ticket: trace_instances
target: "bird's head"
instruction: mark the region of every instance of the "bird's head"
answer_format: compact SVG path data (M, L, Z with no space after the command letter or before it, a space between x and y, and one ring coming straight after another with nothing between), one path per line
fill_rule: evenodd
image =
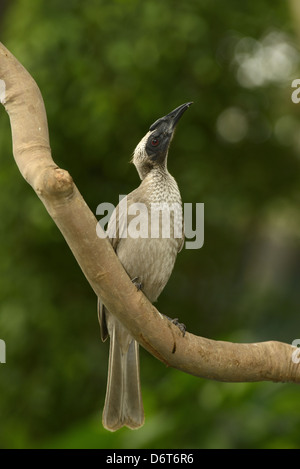
M139 174L141 179L144 179L151 170L157 167L161 167L165 168L166 166L169 147L175 131L176 126L179 120L188 107L193 103L189 102L178 107L165 116L157 120L151 125L149 130L137 146L134 152L132 160Z

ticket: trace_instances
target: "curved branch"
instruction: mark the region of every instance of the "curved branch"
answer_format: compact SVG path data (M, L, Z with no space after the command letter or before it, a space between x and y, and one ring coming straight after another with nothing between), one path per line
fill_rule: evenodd
M102 300L110 312L118 317L138 342L153 355L167 365L199 377L232 382L266 380L300 382L300 366L291 358L296 349L290 345L274 341L249 344L236 344L228 342L216 341L196 336L187 332L184 337L176 326L162 316L140 291L133 285L118 259L108 240L99 238L96 233L97 220L84 201L68 172L57 167L51 157L46 114L42 97L37 85L30 75L11 53L0 42L0 100L9 114L12 131L14 157L22 175L34 189L63 235L93 290Z

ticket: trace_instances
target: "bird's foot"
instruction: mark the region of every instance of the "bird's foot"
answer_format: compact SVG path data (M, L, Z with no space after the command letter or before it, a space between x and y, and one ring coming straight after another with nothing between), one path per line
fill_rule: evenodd
M186 328L185 324L179 322L178 318L175 318L173 319L165 315L166 318L175 325L179 328L182 333L182 334L184 337L186 332Z
M141 290L142 290L143 286L141 282L140 281L139 277L134 277L132 280L132 282L136 287L138 291Z

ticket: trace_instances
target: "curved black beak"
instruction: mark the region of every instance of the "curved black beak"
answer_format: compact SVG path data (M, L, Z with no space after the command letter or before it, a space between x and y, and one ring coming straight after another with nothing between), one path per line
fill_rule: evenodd
M156 129L159 125L164 124L168 127L170 131L173 131L184 112L193 104L193 102L189 102L184 104L183 104L178 107L165 116L157 120L150 126L149 130L152 131Z

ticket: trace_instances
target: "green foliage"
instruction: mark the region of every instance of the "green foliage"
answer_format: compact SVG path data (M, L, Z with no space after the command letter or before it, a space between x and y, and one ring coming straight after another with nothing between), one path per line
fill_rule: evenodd
M10 1L2 21L2 40L32 74L41 89L46 104L53 155L58 166L68 169L93 212L102 201L118 202L118 195L130 192L139 182L134 166L128 164L133 150L152 122L183 102L194 101L194 106L186 113L173 142L169 158L169 169L178 181L184 202L205 202L205 245L200 251L182 250L173 274L157 305L161 311L184 322L190 332L212 338L245 342L274 339L289 342L299 337L299 211L299 134L298 107L291 102L291 81L299 76L299 53L287 2L273 0L272 7L266 2L227 0L225 9L222 1L135 0L43 1L16 0ZM147 424L137 432L123 430L112 435L101 427L101 411L105 392L108 349L100 340L96 312L96 299L60 234L34 193L21 177L12 159L11 138L7 116L2 109L0 116L0 242L0 337L7 343L7 363L0 366L0 448L42 447L97 448L292 448L300 447L298 386L267 384L226 384L201 380L166 368L145 352L141 353L142 382Z

